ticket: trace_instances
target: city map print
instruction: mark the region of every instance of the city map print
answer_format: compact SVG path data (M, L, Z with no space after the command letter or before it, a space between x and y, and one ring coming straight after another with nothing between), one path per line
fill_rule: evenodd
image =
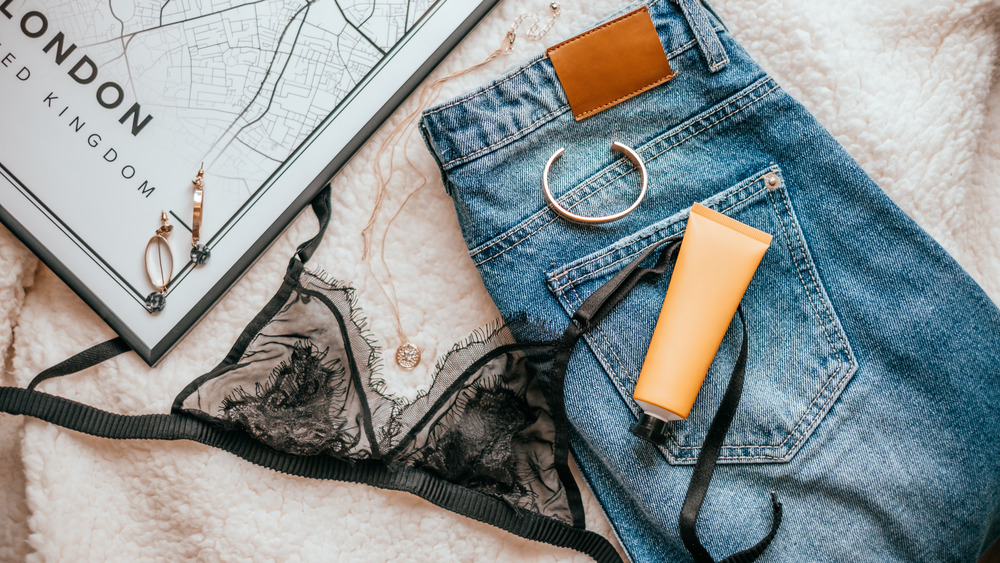
M234 214L391 51L439 0L103 0L97 3L67 0L47 7L50 21L75 39L106 75L117 77L128 99L142 100L143 111L155 114L157 128L168 128L173 138L171 160L204 164L212 179L212 194L225 198L224 209Z
M0 196L0 222L20 238L149 364L154 365L243 274L376 129L498 0L0 0ZM193 183L203 170L203 194Z

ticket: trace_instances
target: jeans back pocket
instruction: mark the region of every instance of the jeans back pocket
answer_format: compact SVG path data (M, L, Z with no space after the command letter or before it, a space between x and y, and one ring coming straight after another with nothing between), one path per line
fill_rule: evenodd
M745 295L742 303L747 320L750 346L743 397L718 461L733 463L785 462L792 458L827 413L856 370L856 362L843 330L824 289L789 199L788 190L779 168L774 165L700 203L772 235L773 239ZM631 397L669 281L669 272L655 283L640 284L597 326L584 339L636 417L642 411ZM649 245L684 231L688 209L624 238L609 247L547 271L547 284L569 316L594 291ZM687 420L671 423L669 436L661 451L672 464L694 463L713 416L721 400L739 349L739 327L731 324Z

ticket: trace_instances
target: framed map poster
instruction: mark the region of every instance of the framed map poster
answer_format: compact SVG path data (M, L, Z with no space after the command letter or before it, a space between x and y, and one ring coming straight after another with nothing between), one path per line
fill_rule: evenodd
M0 0L0 219L91 306L150 366L156 363L228 289L395 108L498 0ZM156 290L148 278L143 257L147 242L160 225L161 212L166 212L174 229L168 239L175 266L162 311L151 312L146 298ZM211 250L211 260L199 267L190 261L194 176L204 167L204 217L200 239Z

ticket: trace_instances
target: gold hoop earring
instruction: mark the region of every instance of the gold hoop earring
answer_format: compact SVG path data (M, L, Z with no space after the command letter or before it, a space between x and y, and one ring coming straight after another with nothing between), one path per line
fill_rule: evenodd
M167 238L174 227L168 223L168 217L166 212L161 212L161 225L147 243L144 257L146 272L150 282L157 290L145 298L147 309L151 312L161 311L165 303L165 294L172 279L173 267L173 259Z

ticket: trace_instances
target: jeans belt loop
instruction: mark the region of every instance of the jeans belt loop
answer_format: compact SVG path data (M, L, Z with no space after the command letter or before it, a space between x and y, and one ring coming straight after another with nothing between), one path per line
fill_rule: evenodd
M726 51L720 40L708 13L701 0L673 0L680 8L687 22L693 33L700 51L708 64L709 72L714 73L725 69L729 61Z

